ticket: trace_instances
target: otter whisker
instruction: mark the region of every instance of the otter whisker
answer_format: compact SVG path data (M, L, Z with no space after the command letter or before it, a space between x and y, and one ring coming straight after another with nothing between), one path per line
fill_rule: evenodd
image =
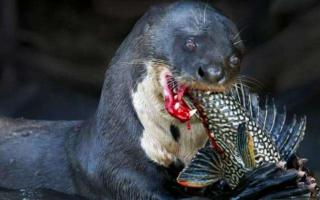
M259 81L253 78L243 75L240 76L236 79L242 82L246 82L244 83L251 84L251 85L256 87L260 90L263 90L264 88L263 84Z
M232 44L235 45L235 46L240 43L243 43L244 41L245 40L241 40L241 39L237 41Z
M240 38L240 34L248 27L246 26L245 26L241 28L235 36L233 36L232 41L237 40L235 39Z
M207 2L204 9L203 18L203 24L206 24L206 13L208 6L209 8L208 2L207 0Z
M259 93L260 91L264 91L263 90L262 86L259 85L255 83L245 80L238 80L240 79L236 80L234 87L235 86L237 88L241 90L241 87L244 87L252 91L258 92Z
M248 83L246 81L242 80L236 80L235 84L236 83L239 87L241 87L245 86L247 88L251 88L250 84L249 86Z
M119 62L119 64L123 64L132 65L136 65L143 64L145 63L131 62Z
M233 87L241 90L243 87L250 89L251 87L245 83L241 81L235 81L237 82L233 83Z
M195 22L195 24L198 30L200 30L200 22L195 12L193 11L195 10L191 10L191 12L194 18Z

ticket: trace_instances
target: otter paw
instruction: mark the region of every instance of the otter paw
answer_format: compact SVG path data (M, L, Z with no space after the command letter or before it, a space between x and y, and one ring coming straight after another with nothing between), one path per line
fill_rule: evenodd
M243 178L238 186L233 192L233 199L258 199L285 198L291 196L308 195L316 189L316 184L308 184L302 180L306 177L306 172L301 171L293 169L285 169L283 164L274 164L270 163L261 166L246 174Z
M288 169L294 169L305 172L306 173L304 177L302 178L301 182L303 182L310 187L314 189L311 192L311 197L315 197L319 196L319 187L317 184L313 174L306 166L306 164L308 160L305 158L301 158L297 155L295 154L291 156L287 162L286 167ZM315 185L315 187L312 186Z

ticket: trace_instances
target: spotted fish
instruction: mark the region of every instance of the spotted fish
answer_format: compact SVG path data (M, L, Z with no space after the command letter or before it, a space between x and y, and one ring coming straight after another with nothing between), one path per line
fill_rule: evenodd
M192 160L190 165L181 172L178 178L178 183L184 186L191 187L202 187L207 186L218 181L222 179L226 179L232 189L238 184L240 178L247 172L252 168L256 166L253 149L253 142L252 137L244 130L244 126L243 124L239 126L239 134L237 134L237 142L234 144L227 140L221 140L218 137L216 141L224 151L222 155L217 151L210 145L200 149L196 157Z
M241 85L239 85L227 93L216 93L210 92L192 91L189 97L200 113L199 116L208 130L209 136L215 142L216 146L209 145L201 149L189 165L180 174L177 180L181 185L192 187L204 187L210 185L218 180L225 179L231 188L236 187L240 180L247 171L266 162L272 162L287 161L293 153L295 153L305 134L306 122L305 116L299 120L294 116L292 122L287 122L286 117L286 112L279 113L274 103L267 103L263 110L259 105L259 99L257 95L250 92Z

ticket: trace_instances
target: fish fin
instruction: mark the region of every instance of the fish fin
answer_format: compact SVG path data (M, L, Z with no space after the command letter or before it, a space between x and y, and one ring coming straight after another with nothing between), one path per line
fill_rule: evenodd
M286 161L289 159L292 154L295 154L299 146L303 139L305 134L306 124L306 118L305 116L298 121L295 115L293 121L290 125L289 128L285 129L287 131L282 133L285 137L281 137L281 143L279 144L279 148L281 155L282 159Z
M223 169L222 164L221 155L217 152L210 146L206 146L198 151L195 157L191 160L190 164L181 171L177 179L178 183L183 186L188 187L200 188L208 186L222 179L223 175L222 174Z
M281 129L283 125L284 125L281 117L277 116L280 115L277 111L277 109L274 103L274 102L273 98L271 104L268 95L265 100L265 104L264 108L260 106L260 100L258 95L254 93L251 92L248 87L240 83L238 83L235 88L231 89L231 94L240 104L262 129L272 133L274 128L277 127Z
M287 118L286 108L285 107L282 113L278 112L273 99L272 104L266 103L265 109L262 110L259 121L259 125L265 127L265 131L269 134L273 141L276 145L281 157L281 159L287 161L292 154L296 153L297 149L304 138L306 126L306 118L302 117L299 121L295 114L292 121L288 121Z
M231 91L231 95L238 101L239 101L241 105L258 125L266 131L271 138L275 144L281 155L281 159L286 161L292 154L296 153L298 147L303 139L305 134L306 124L306 118L303 116L301 120L297 120L295 116L291 122L287 120L287 114L285 106L283 111L279 113L273 98L271 102L267 96L266 98L264 107L260 106L260 101L258 95L250 92L249 88L240 83L238 83Z
M247 132L246 129L245 123L241 123L238 128L237 143L236 145L246 167L248 168L252 168L256 166L254 150L253 138L250 133Z
M230 91L231 96L233 96L248 113L248 114L254 118L258 117L255 115L259 115L259 108L260 110L259 103L259 97L257 94L250 92L249 87L248 87L241 83L237 83Z

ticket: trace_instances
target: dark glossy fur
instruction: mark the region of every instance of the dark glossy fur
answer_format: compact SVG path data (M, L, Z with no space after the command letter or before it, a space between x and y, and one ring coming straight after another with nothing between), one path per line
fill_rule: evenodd
M147 38L140 38L143 32L165 11L160 8L153 8L136 24L133 30L120 47L112 61L107 72L97 113L92 119L84 122L54 122L19 120L1 119L0 128L0 186L13 189L26 188L47 188L70 194L76 193L92 199L170 199L175 197L170 189L173 178L169 170L154 163L147 158L140 145L140 139L143 128L137 117L130 98L131 92L143 77L143 66L139 64L131 64L125 63L137 59L147 60L149 56L148 49L140 49L139 43Z
M77 126L82 122L58 122L36 121L17 119L19 120L5 119L1 119L0 124L0 187L17 188L31 188L44 187L66 192L71 193L75 192L75 188L73 186L69 169L69 162L64 148L66 139L66 134L68 130L72 130L76 126Z
M100 101L96 114L92 119L82 122L54 122L19 120L1 119L0 124L0 187L16 189L25 188L46 188L69 194L78 194L91 199L172 199L188 196L181 193L175 182L176 173L184 166L180 163L174 163L168 168L160 166L150 160L141 147L140 140L144 129L134 109L131 94L144 77L145 68L142 62L151 59L163 59L167 61L173 51L170 47L166 46L168 37L173 31L162 28L158 30L154 28L162 17L169 13L171 19L179 19L181 10L198 7L200 3L182 2L165 7L152 8L140 19L118 50L107 71ZM220 39L215 40L217 46L226 45L221 51L213 51L219 54L228 55L235 49L221 32L217 32ZM226 33L234 33L234 27L230 28L231 22L216 12L213 17L225 25ZM177 141L182 133L173 126L172 133ZM196 72L196 63L185 70L190 75ZM5 191L0 189L0 197L12 194L11 190ZM53 194L45 190L38 190L45 195L55 195L59 197L60 193ZM175 59L174 64L182 66L181 60ZM71 196L60 199L73 199L78 197ZM187 27L187 24L179 24L183 27ZM151 28L154 32L148 32Z

